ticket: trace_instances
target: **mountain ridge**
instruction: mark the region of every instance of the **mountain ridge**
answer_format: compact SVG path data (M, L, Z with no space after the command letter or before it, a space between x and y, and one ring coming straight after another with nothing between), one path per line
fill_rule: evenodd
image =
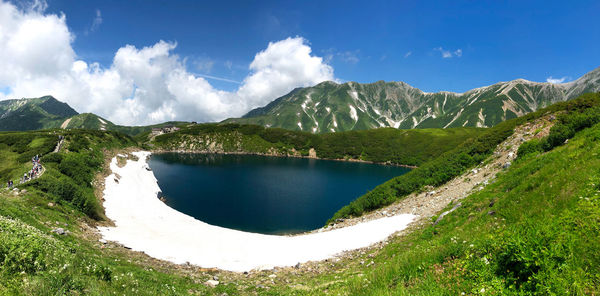
M441 128L466 126L477 127L490 127L508 119L514 118L560 101L570 100L584 93L600 91L600 68L596 68L574 81L557 84L531 81L521 78L472 89L462 93L446 91L434 92L425 92L402 81L385 82L381 80L376 82L363 84L355 82L337 83L330 81L322 82L312 87L298 88L264 106L252 110L240 118L230 118L223 122L231 122L257 124L269 127L274 127L318 133L386 127L403 128Z

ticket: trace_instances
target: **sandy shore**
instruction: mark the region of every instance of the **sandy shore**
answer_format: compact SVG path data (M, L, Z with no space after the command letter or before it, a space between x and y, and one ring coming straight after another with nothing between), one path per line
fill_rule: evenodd
M330 258L345 251L366 247L383 240L392 234L403 229L417 217L413 215L403 214L369 221L344 228L295 236L286 236L266 235L246 232L210 225L170 208L156 197L160 189L152 171L148 170L147 158L150 152L135 152L134 155L138 157L137 161L128 160L125 166L119 168L115 157L110 164L112 174L105 179L104 202L107 217L114 221L116 227L100 227L100 232L105 239L118 242L134 250L144 252L150 256L180 264L188 262L202 267L241 272L256 269L267 269Z

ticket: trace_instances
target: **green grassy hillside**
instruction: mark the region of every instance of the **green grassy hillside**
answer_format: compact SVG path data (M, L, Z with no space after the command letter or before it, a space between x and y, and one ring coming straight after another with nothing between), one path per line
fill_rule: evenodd
M577 117L596 118L578 127L567 144L551 147L548 152L534 150L520 156L510 169L497 177L494 183L464 199L460 208L448 215L437 225L431 225L395 240L380 252L374 261L376 267L369 269L364 277L354 277L346 286L329 289L334 293L357 295L474 295L597 295L600 291L600 156L600 125L596 124L600 110L595 106L593 111L577 113L561 118L561 126ZM556 127L544 142L560 135L562 127Z
M12 178L27 170L31 155L41 154L46 171L40 178L20 188L28 190L19 194L0 189L0 295L224 295L404 295L596 295L600 293L600 103L600 94L591 94L567 103L562 103L499 126L422 165L412 172L428 181L440 182L485 159L495 145L511 134L515 126L554 113L557 121L547 137L523 143L512 166L496 176L495 181L461 200L462 206L444 217L439 224L425 223L388 240L387 244L356 252L342 259L310 264L308 268L265 271L243 275L162 263L113 244L104 245L87 225L104 223L98 197L94 195L95 174L101 172L105 156L135 145L130 137L114 132L67 130L34 132L0 133L1 178ZM50 153L59 133L66 136L65 150L59 153ZM203 282L218 275L221 284L214 288L207 287ZM402 176L382 186L398 191ZM68 231L67 235L52 233L58 226ZM300 133L286 141L302 140ZM454 165L443 171L443 164ZM419 191L424 182L414 188Z
M410 130L401 130L390 128L386 128L361 131L353 131L316 135L304 132L294 131L250 125L228 124L202 124L184 128L177 132L157 136L151 144L157 149L220 152L237 152L288 155L308 156L311 148L315 150L317 157L329 159L351 159L416 166L453 148L466 140L482 133L485 129L467 128Z
M63 120L78 113L66 104L59 101L50 96L44 96L46 97L28 99L0 101L0 131L21 131L43 129L59 127Z

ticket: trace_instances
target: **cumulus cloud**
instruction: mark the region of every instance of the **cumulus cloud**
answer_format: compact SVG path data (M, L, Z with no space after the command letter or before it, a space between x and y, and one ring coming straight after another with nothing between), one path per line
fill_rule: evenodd
M565 77L559 78L554 78L551 76L546 79L546 82L554 84L559 84L564 82L569 78Z
M437 47L439 48L434 48L434 50L439 51L441 54L442 58L448 58L457 57L461 57L462 55L462 49L457 49L454 51L447 50L441 47Z
M68 29L64 15L45 14L40 8L21 9L0 0L0 82L0 87L8 93L0 94L0 99L40 96L50 94L68 103L80 112L93 112L120 124L148 124L170 120L217 121L230 117L240 116L251 109L265 105L274 99L287 93L294 88L310 86L326 80L335 80L332 68L320 57L314 56L307 41L302 36L269 43L266 49L257 53L249 67L249 73L236 91L226 91L215 89L203 76L187 71L185 60L173 52L177 43L160 41L153 45L140 48L128 44L117 50L110 66L103 67L97 63L79 60L71 45L75 37Z

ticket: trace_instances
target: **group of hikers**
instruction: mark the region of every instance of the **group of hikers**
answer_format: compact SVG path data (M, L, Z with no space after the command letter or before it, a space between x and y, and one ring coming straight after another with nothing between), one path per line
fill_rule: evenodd
M19 185L20 184L22 184L33 179L37 177L41 174L42 170L42 166L40 160L39 155L35 155L32 159L32 169L30 170L21 177ZM10 179L7 183L7 188L11 188L14 186L14 182Z

